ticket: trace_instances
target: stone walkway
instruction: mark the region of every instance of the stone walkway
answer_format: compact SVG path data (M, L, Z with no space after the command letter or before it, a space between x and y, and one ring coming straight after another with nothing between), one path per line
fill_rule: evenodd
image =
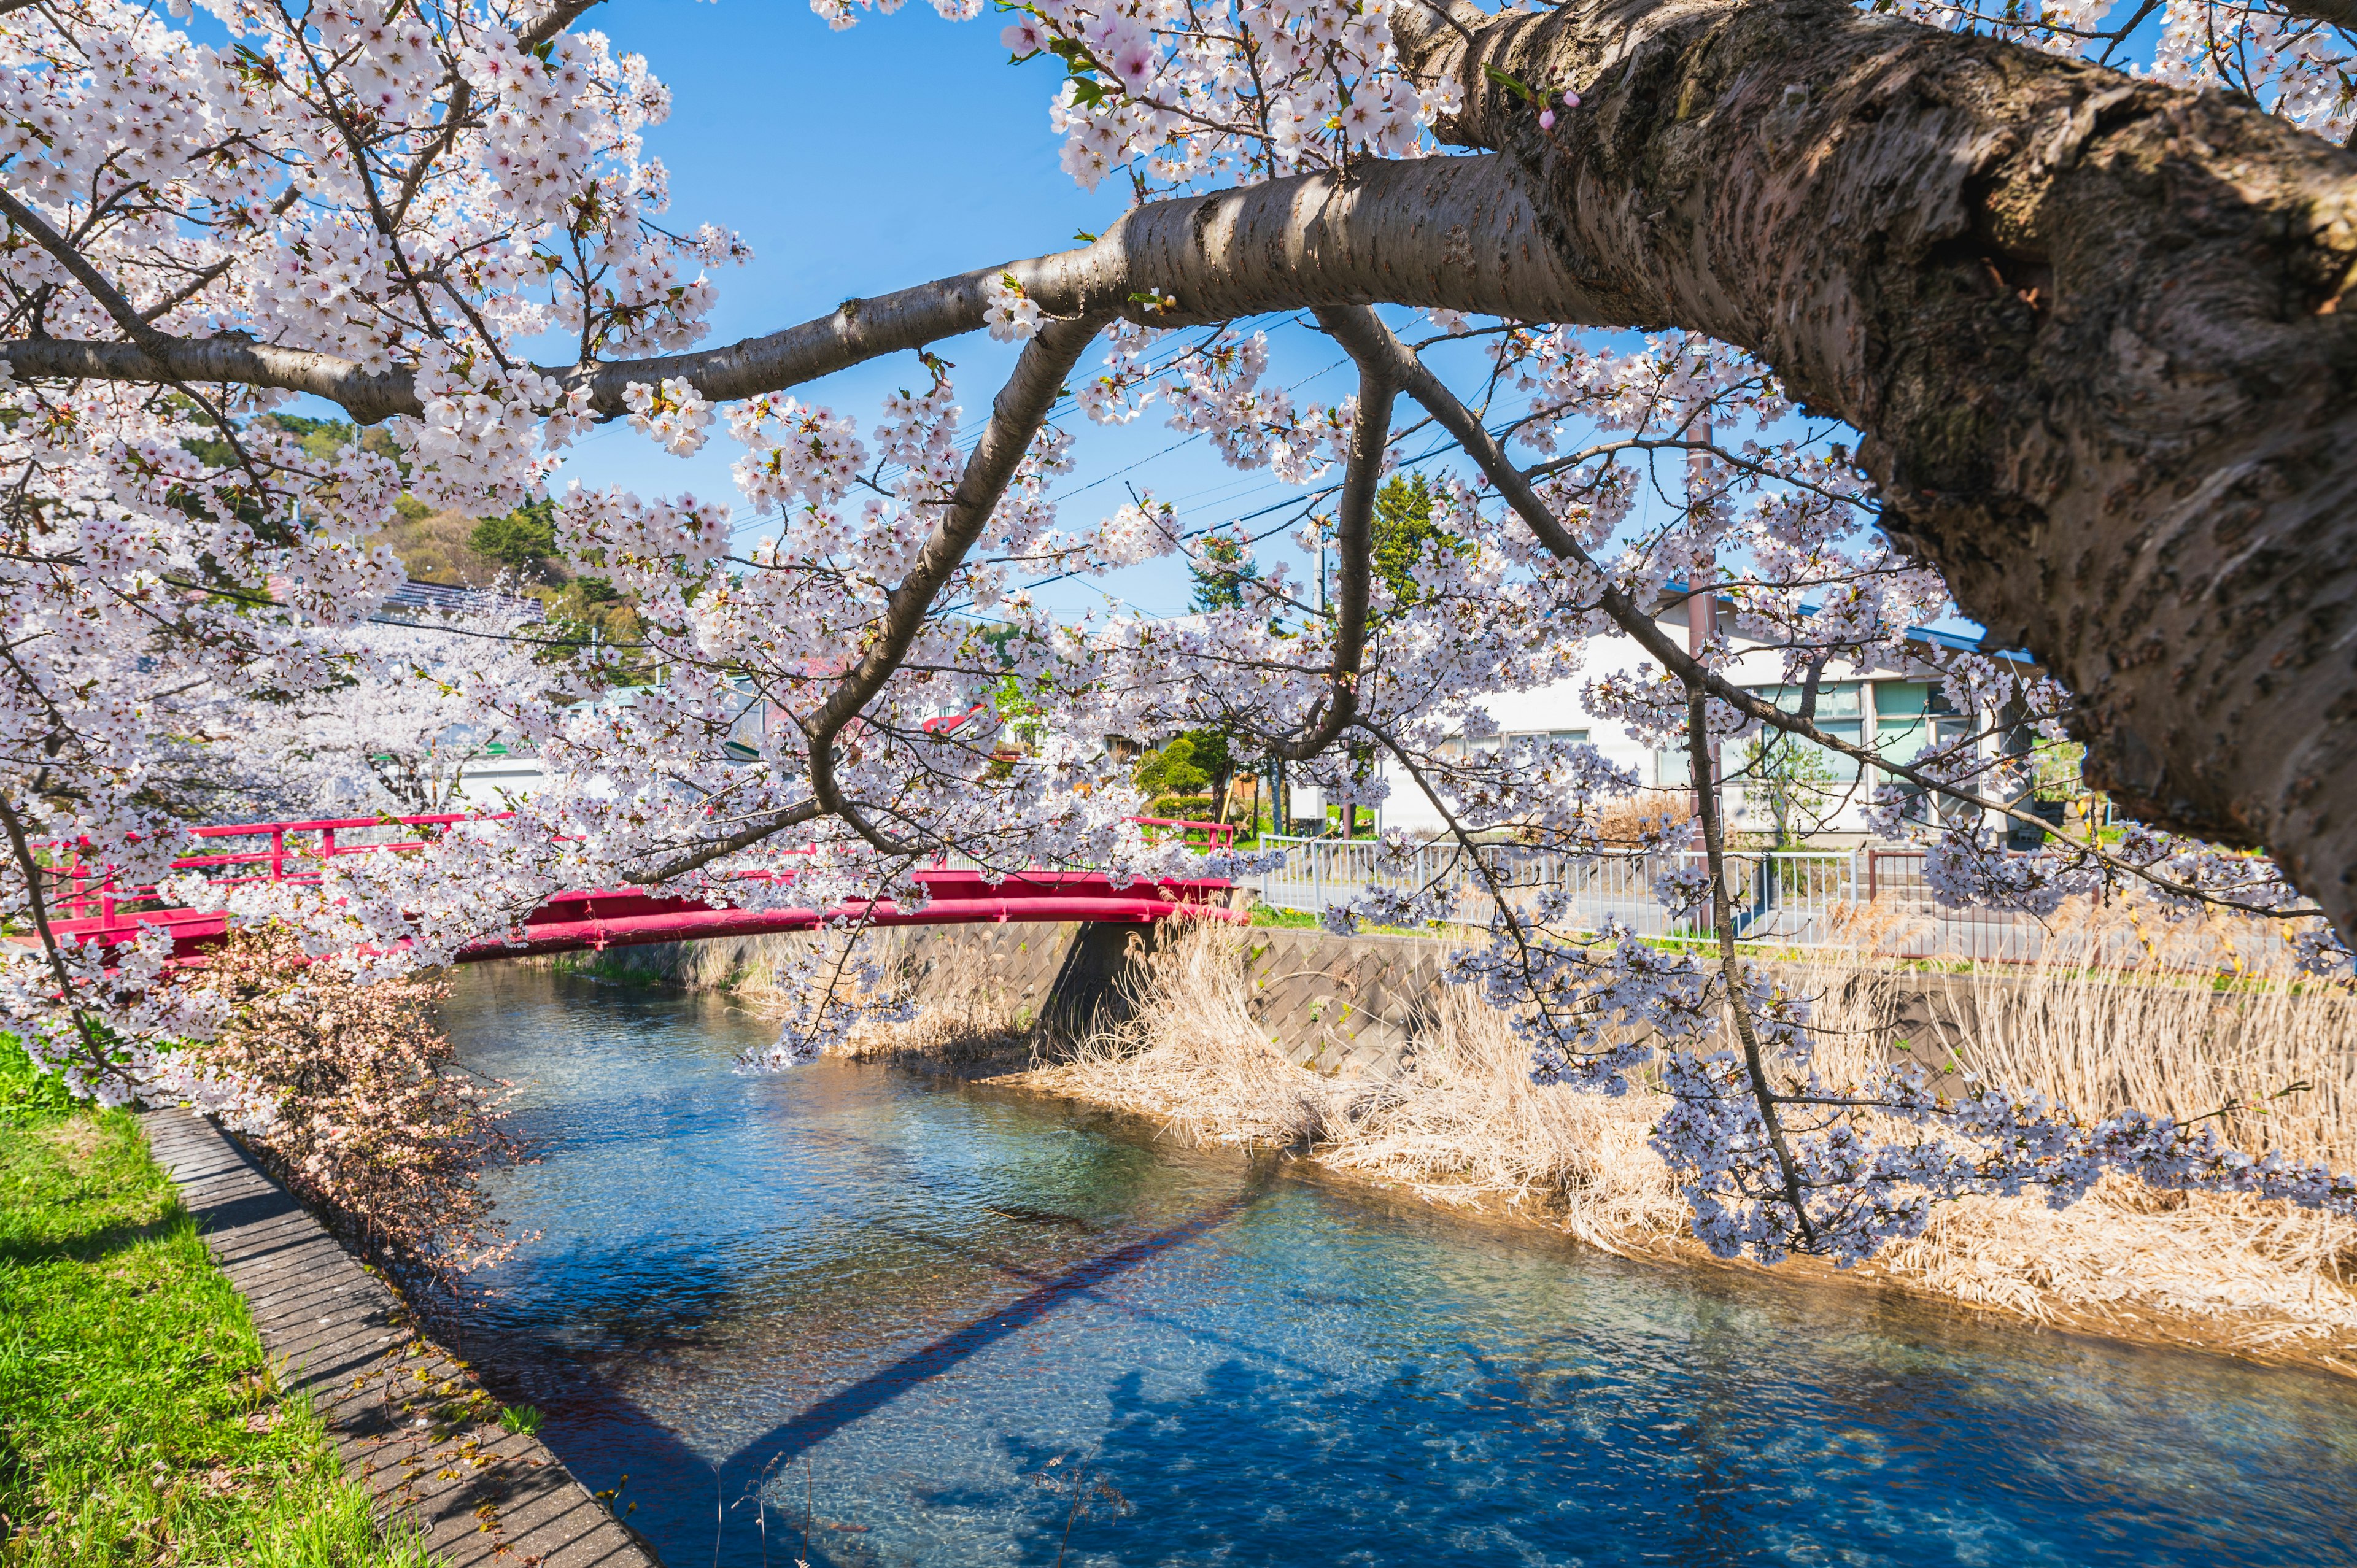
M439 1560L457 1568L662 1568L535 1437L504 1432L497 1423L498 1406L462 1363L414 1330L406 1307L385 1283L361 1268L306 1210L210 1122L187 1111L151 1112L141 1118L156 1157L173 1178L216 1261L245 1299L284 1389L308 1394L348 1469L374 1487L384 1512L414 1521Z

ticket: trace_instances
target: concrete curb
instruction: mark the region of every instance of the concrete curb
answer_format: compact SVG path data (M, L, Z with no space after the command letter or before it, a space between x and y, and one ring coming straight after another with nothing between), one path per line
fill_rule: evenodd
M662 1568L538 1440L474 1418L490 1403L468 1369L413 1326L409 1311L389 1286L361 1268L304 1208L211 1122L185 1110L162 1110L141 1116L154 1156L172 1177L215 1260L247 1302L264 1348L288 1390L307 1392L348 1470L371 1486L383 1514L413 1520L439 1561L458 1568Z

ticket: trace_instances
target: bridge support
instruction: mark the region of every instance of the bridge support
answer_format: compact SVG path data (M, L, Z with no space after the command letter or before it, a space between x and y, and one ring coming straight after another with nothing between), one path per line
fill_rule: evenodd
M1088 922L1080 925L1066 949L1041 1010L1041 1021L1050 1036L1077 1040L1128 1022L1135 1015L1137 964L1166 938L1162 926Z

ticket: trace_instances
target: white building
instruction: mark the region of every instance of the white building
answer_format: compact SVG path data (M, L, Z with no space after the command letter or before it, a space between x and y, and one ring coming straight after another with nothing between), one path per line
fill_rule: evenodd
M1608 674L1650 667L1656 662L1626 635L1591 640L1580 675L1547 687L1498 694L1482 704L1501 733L1469 742L1476 751L1489 751L1519 738L1542 736L1589 743L1609 760L1635 773L1643 788L1684 792L1691 788L1691 771L1684 747L1661 751L1631 736L1620 724L1589 714L1581 698L1584 687ZM1814 723L1825 732L1906 760L1929 743L1953 739L1970 721L1951 713L1933 671L1911 660L1900 667L1825 676L1819 687ZM1859 779L1857 761L1808 742L1787 742L1804 757L1778 792L1730 778L1724 797L1733 830L1757 833L1770 832L1779 803L1792 826L1826 845L1861 842L1867 835L1865 814L1876 779ZM1392 793L1377 813L1379 830L1397 829L1417 837L1443 832L1443 818L1394 762L1383 768ZM1756 644L1739 656L1730 674L1740 684L1791 709L1799 707L1800 690L1780 685L1781 656ZM1913 646L1980 651L1977 639L1921 628L1908 634ZM1667 606L1656 622L1683 644L1688 644L1686 604ZM1725 759L1724 772L1738 773L1742 757Z

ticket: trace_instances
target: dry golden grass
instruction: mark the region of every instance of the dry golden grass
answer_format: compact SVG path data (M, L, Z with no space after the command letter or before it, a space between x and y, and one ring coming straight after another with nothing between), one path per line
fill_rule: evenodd
M1794 984L1817 1000L1821 1064L1830 1076L1849 1076L1903 1042L1919 1059L2044 1093L2089 1119L2131 1106L2186 1120L2212 1116L2236 1146L2347 1165L2357 1152L2357 1002L2342 988L2298 980L2282 963L2262 964L2252 935L2208 922L2164 931L2097 909L2077 909L2040 961L1927 976L1844 952L1794 966ZM1889 1249L1877 1273L1939 1295L2052 1322L2148 1315L2205 1320L2225 1344L2255 1351L2357 1335L2357 1225L2275 1201L2158 1190L2132 1179L2109 1177L2075 1207L2054 1211L2038 1198L1975 1198L1941 1207L1922 1237Z
M1294 1147L1324 1144L1346 1123L1354 1105L1372 1091L1366 1084L1336 1082L1294 1065L1263 1035L1246 1009L1242 932L1206 921L1182 926L1132 974L1131 1021L1078 1042L1032 1076L1039 1087L1155 1116L1169 1130L1191 1140Z
M1628 797L1608 800L1601 808L1596 822L1600 840L1605 845L1636 847L1648 842L1665 828L1687 822L1695 813L1694 797L1688 791L1644 789Z
M1187 1139L1291 1145L1335 1169L1407 1187L1433 1201L1502 1204L1617 1252L1695 1254L1684 1198L1647 1139L1659 1101L1641 1088L1617 1100L1534 1086L1507 1019L1466 992L1443 992L1405 1076L1392 1083L1332 1080L1288 1062L1245 1011L1242 934L1207 926L1182 932L1146 966L1136 1021L1034 1076L1042 1088L1146 1113ZM1952 1064L2040 1089L2091 1116L2131 1104L2190 1117L2302 1083L2311 1085L2226 1118L2244 1145L2347 1162L2357 1144L2357 1011L2341 993L2247 972L2233 990L2147 968L2033 966L1928 976L1893 961L1847 950L1790 966L1788 982L1815 1001L1829 1070L1839 1074L1930 1034L1945 1042ZM2038 1199L1975 1198L1943 1206L1923 1237L1891 1248L1864 1274L1912 1291L2050 1322L2174 1337L2357 1369L2357 1225L2255 1199L2167 1193L2115 1177L2072 1208L2054 1212Z
M1650 1096L1612 1099L1537 1087L1506 1017L1459 987L1439 991L1406 1075L1391 1082L1333 1079L1292 1063L1245 1009L1243 932L1208 924L1181 930L1144 965L1133 1023L1084 1043L1071 1058L1033 1075L1041 1087L1154 1116L1183 1138L1297 1148L1334 1168L1407 1186L1432 1200L1499 1203L1545 1218L1596 1243L1620 1251L1637 1237L1684 1230L1685 1209L1667 1170L1645 1145L1653 1110Z

